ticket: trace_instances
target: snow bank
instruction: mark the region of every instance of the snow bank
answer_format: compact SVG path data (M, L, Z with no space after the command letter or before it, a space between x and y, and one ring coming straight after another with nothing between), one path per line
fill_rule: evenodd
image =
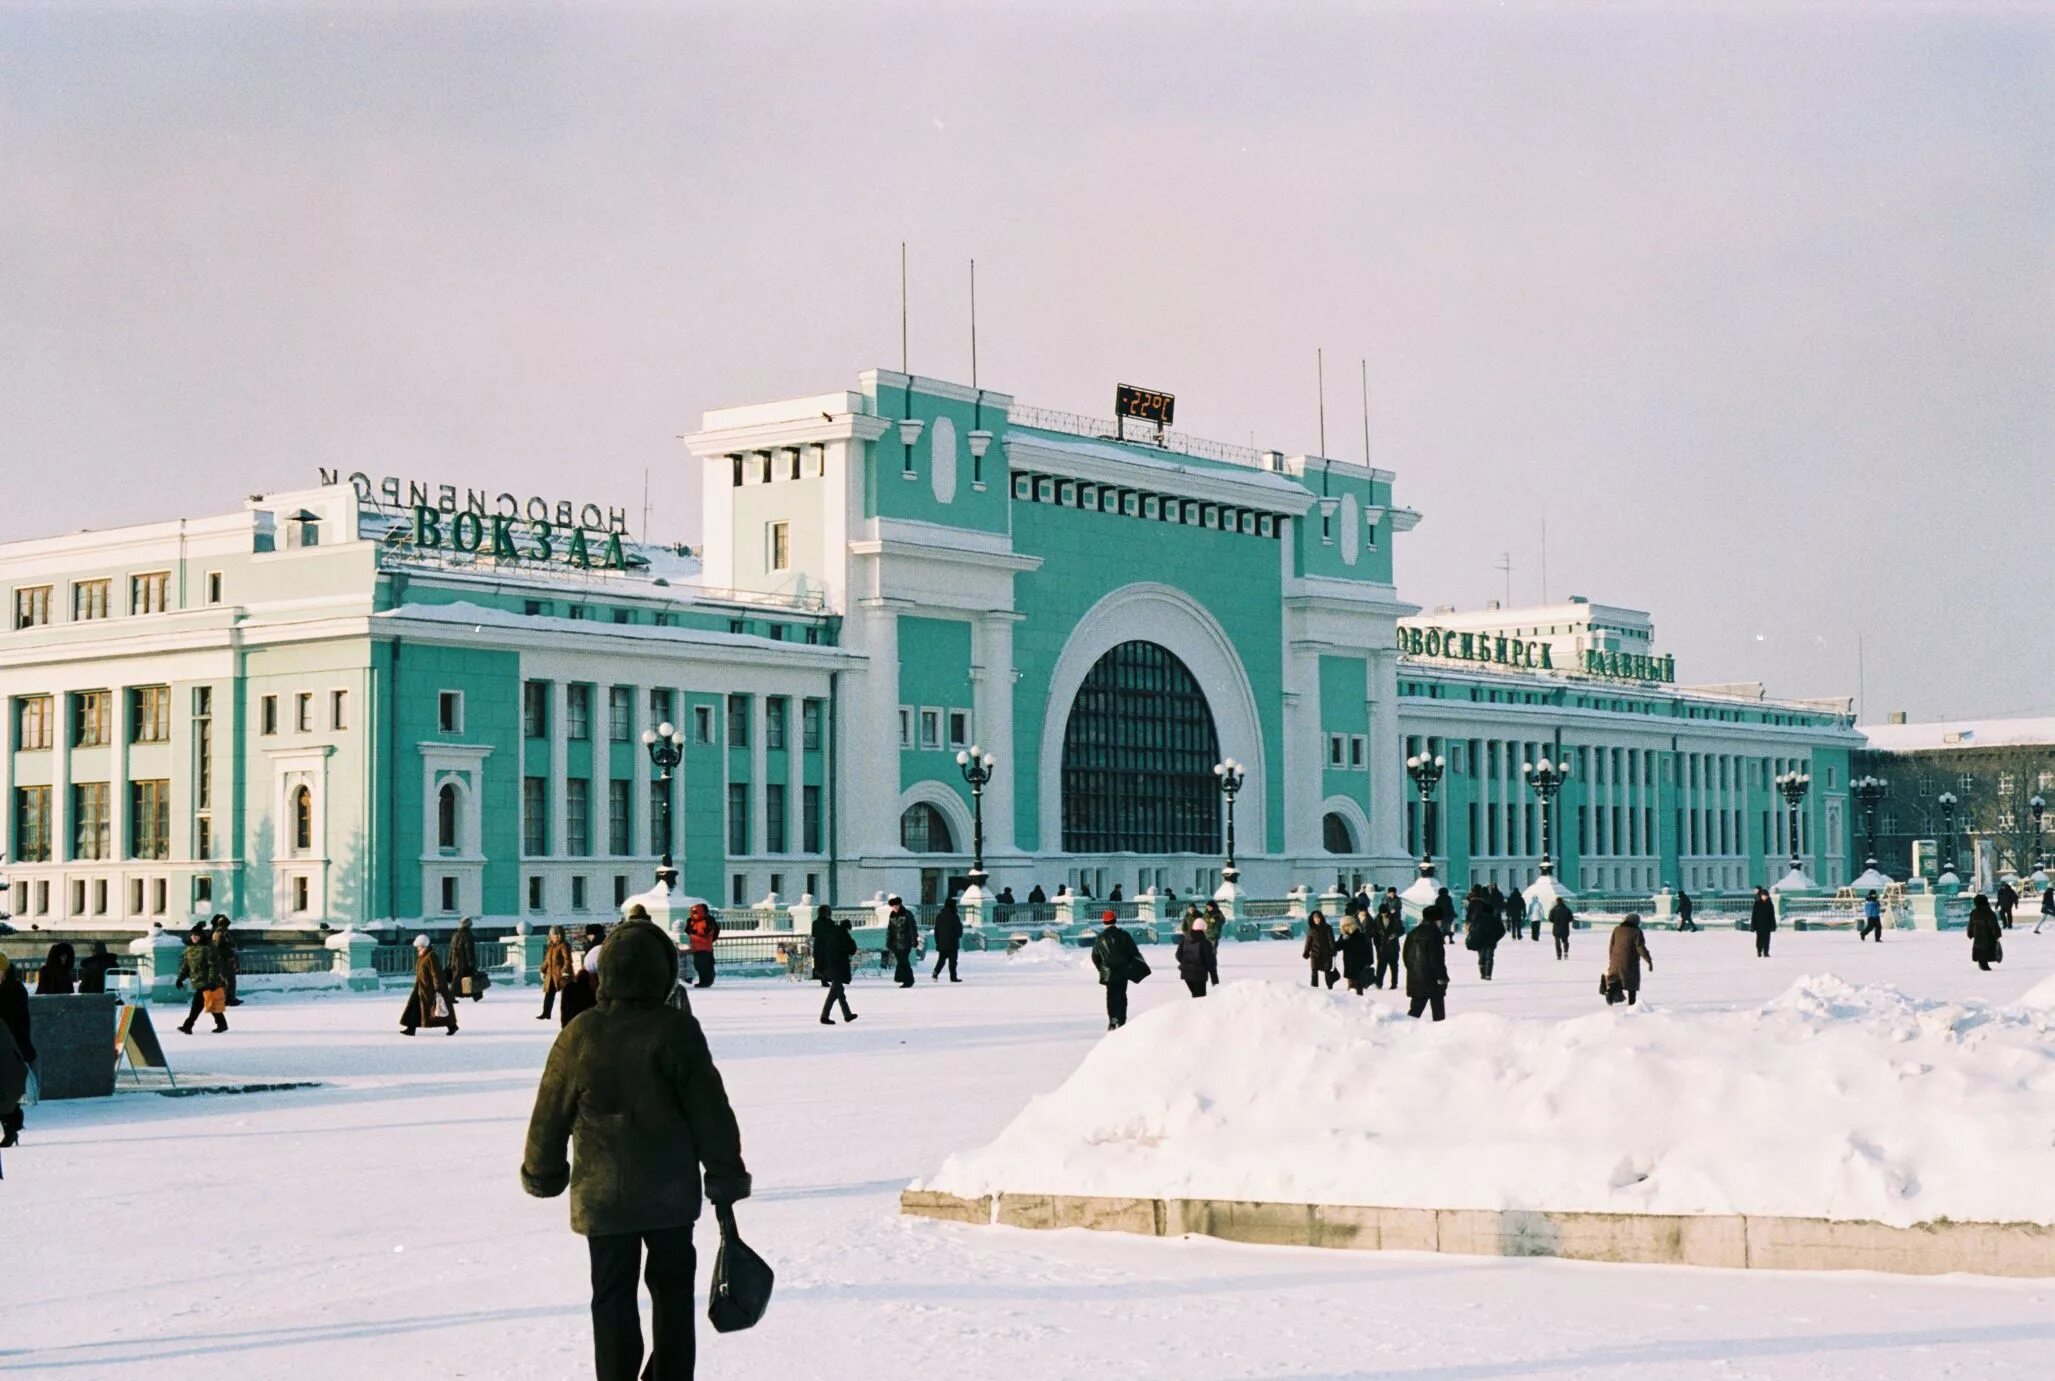
M2055 1177L2047 1173L2055 1126L2055 993L2042 1005L1933 1002L1823 976L1805 978L1757 1011L1682 1014L1617 1008L1558 1023L1471 1013L1434 1025L1364 1000L1273 983L1231 983L1207 998L1158 1008L1102 1041L1061 1088L1033 1100L990 1146L949 1157L924 1188L968 1196L1001 1191L1499 1209L1772 1214L1913 1223L1940 1218L2055 1223Z
M1045 936L1031 941L1006 957L1009 965L1024 967L1044 966L1092 971L1093 967L1088 950L1072 945L1066 945L1059 939Z

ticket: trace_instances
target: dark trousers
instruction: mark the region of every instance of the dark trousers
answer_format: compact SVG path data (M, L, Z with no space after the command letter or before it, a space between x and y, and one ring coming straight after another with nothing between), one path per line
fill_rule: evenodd
M1479 965L1480 977L1487 981L1492 978L1495 955L1495 947L1480 948L1477 952Z
M595 1367L598 1381L637 1381L644 1352L637 1300L637 1275L639 1266L652 1299L652 1336L650 1378L654 1381L690 1381L695 1361L693 1286L696 1262L690 1225L642 1233L589 1237ZM648 1252L646 1267L641 1261L644 1245Z
M545 987L544 1000L541 1015L546 1020L552 1013L556 997L556 989L552 987Z
M1323 969L1316 966L1311 969L1310 980L1311 986L1318 988L1321 984L1324 977L1327 986L1330 990L1335 984L1337 976L1335 970L1331 968Z
M237 996L238 974L230 973L225 977L226 1001L229 1005L240 1005L240 1001Z
M1766 931L1756 933L1756 952L1759 957L1768 957L1770 952L1771 933Z
M22 1108L18 1105L9 1111L0 1114L0 1139L17 1136L24 1126L25 1120Z
M938 951L933 977L938 980L946 965L951 981L958 981L957 970L958 952L952 949L947 951Z
M1123 1026L1127 1018L1128 1003L1127 998L1128 980L1124 978L1109 978L1105 984L1106 994L1106 1008L1110 1030Z
M1416 1019L1431 1008L1432 1020L1437 1022L1445 1020L1445 995L1438 993L1431 996L1412 996L1409 1001L1409 1015Z
M1194 998L1201 998L1207 995L1208 989L1208 980L1202 976L1197 978L1188 978L1184 980L1189 991Z
M1878 942L1881 943L1882 933L1881 918L1874 919L1864 918L1858 930L1858 936L1859 942L1873 934Z
M710 951L691 951L691 959L697 980L695 986L699 988L706 988L713 985L715 974L714 954Z
M2007 929L2012 928L2014 912L2011 908L2000 908L1999 914L2001 918L2002 928Z
M1395 946L1377 950L1376 966L1373 985L1381 989L1385 986L1385 978L1389 976L1391 989L1396 990L1399 986L1399 949Z
M895 959L894 981L903 987L912 987L916 979L911 963L911 952L904 950L893 951Z
M196 990L192 995L187 1018L183 1025L188 1031L196 1023L204 1009L204 993ZM228 1029L225 1015L216 1012L213 1016L216 1031Z
M1559 960L1563 960L1567 958L1569 950L1569 936L1565 934L1554 934L1555 957Z
M821 1014L823 1020L830 1020L830 1014L838 1004L845 1020L853 1019L853 1014L846 999L845 985L840 980L829 982L827 995L824 1002Z

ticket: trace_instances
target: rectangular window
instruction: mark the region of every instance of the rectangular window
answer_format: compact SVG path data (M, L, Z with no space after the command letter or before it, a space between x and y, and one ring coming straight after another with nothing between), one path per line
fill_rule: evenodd
M544 908L544 878L532 875L527 880L527 905L530 912L541 912Z
M260 698L259 728L260 734L268 736L276 734L278 729L278 697L274 694L267 694Z
M330 704L329 727L331 731L341 731L347 728L347 690L335 689L330 692Z
M821 849L821 788L816 785L804 785L802 789L802 851L809 853L819 853Z
M73 696L73 745L79 747L104 746L112 741L111 709L111 694L107 691L76 692Z
M135 780L130 783L129 851L132 858L142 860L163 860L169 857L170 782L166 779Z
M693 742L704 745L712 744L714 740L714 723L713 708L708 705L698 705L693 707Z
M108 814L108 784L104 782L74 783L71 789L71 811L73 830L73 858L79 860L102 860L109 856L110 824Z
M212 825L211 818L205 815L195 816L195 856L201 860L211 859L214 855Z
M1329 767L1340 767L1344 764L1346 756L1345 735L1328 735Z
M104 579L100 580L75 582L72 588L73 604L72 616L75 621L97 620L109 617L109 603L110 581Z
M452 877L442 877L440 881L440 909L445 913L454 913L458 908L458 880Z
M565 718L566 738L572 741L587 741L591 735L592 686L585 683L569 683L565 689Z
M52 697L48 695L22 697L16 703L16 747L21 750L46 750L52 747Z
M530 856L545 856L549 850L549 816L548 781L546 777L528 776L523 779L523 853Z
M612 611L612 622L618 625L630 624L634 622L633 611L626 608L617 608Z
M14 794L14 830L12 849L14 860L24 863L49 862L51 857L51 787L46 786L16 787Z
M296 731L303 733L312 731L313 715L313 696L311 692L300 692L295 694L295 714L294 721Z
M573 604L568 611L568 618L574 621L584 621L588 616L588 609L585 605Z
M14 628L19 629L48 625L50 618L50 600L52 586L20 587L15 591Z
M223 573L219 571L209 571L205 578L206 602L210 605L220 605L223 601Z
M630 741L631 731L633 688L615 685L609 689L609 728L609 742L626 743Z
M765 706L766 720L766 732L765 747L771 751L783 751L787 746L787 725L789 700L785 697L767 697Z
M789 567L789 522L777 521L767 524L766 545L766 566L769 571L782 571Z
M737 907L746 906L746 889L747 885L746 874L738 874L731 875L731 904Z
M970 714L965 710L950 710L947 715L948 733L947 746L952 750L965 748L969 745L970 733Z
M537 616L548 616L551 612L551 606L547 601L529 599L524 601L524 615L532 617Z
M571 906L573 910L582 911L587 910L587 878L583 876L573 876L571 880Z
M168 572L154 572L130 576L130 611L133 616L167 612Z
M802 748L806 751L819 751L822 745L821 740L823 710L823 703L816 699L806 699L802 705Z
M727 739L730 747L745 747L750 743L749 728L751 697L744 695L730 695L727 699Z
M1367 757L1367 737L1359 735L1350 737L1350 767L1360 769L1366 765Z
M745 856L750 852L749 788L747 783L730 783L727 790L728 822L728 852L731 857Z
M461 733L463 729L463 718L464 698L462 692L445 690L438 693L438 731L445 733Z
M139 915L143 912L144 904L144 881L140 878L131 879L130 890L130 903L129 910L131 915Z
M628 893L628 876L621 874L615 874L613 880L613 899L615 907L619 908L625 904Z
M786 806L786 788L783 784L772 783L765 786L766 809L767 813L765 851L771 853L784 853L787 847Z
M311 905L311 891L309 879L303 875L292 878L292 910L297 913L303 913L309 910Z
M566 822L564 851L567 855L582 857L590 854L590 784L588 778L566 778L565 785Z
M549 682L530 680L523 683L523 736L530 739L540 739L549 737Z
M899 733L899 745L903 750L913 747L913 711L911 707L901 706L898 711Z
M653 688L648 691L649 724L652 728L667 722L675 723L673 716L673 693L667 688Z
M608 852L615 856L625 856L631 852L631 781L610 778L608 785L608 829L609 833Z
M920 747L924 749L936 749L940 747L941 719L939 710L923 708L920 713L919 725L920 729Z

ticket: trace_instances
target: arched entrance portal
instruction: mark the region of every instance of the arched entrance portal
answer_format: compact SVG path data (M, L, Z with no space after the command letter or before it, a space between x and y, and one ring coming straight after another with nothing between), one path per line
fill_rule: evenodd
M1098 658L1081 682L1066 719L1061 758L1062 846L1069 853L1213 853L1220 847L1220 792L1212 770L1222 753L1206 694L1184 662L1162 645L1141 639L1118 643Z

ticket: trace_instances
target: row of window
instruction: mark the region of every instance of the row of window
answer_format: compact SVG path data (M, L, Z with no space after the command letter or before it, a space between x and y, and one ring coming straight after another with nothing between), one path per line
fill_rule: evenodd
M68 584L70 619L76 622L105 620L113 615L115 582L111 577L73 581ZM169 571L151 571L128 576L127 613L137 616L169 612ZM51 625L57 588L56 584L15 587L12 626L17 630ZM211 605L222 603L223 575L217 570L205 574L206 602Z
M1013 497L1019 501L1039 503L1268 538L1278 537L1283 523L1274 515L1221 504L1141 492L1116 486L1021 472L1013 476Z
M1818 727L1835 722L1826 717L1770 712L1748 712L1682 701L1650 701L1619 697L1571 693L1567 690L1536 691L1504 690L1469 684L1466 696L1462 684L1434 681L1400 680L1398 693L1403 697L1455 700L1466 699L1475 703L1537 704L1604 711L1737 723L1759 723L1764 725Z
M111 690L68 692L68 745L75 747L105 747L117 741L114 719L115 695ZM126 741L132 745L169 742L170 688L166 686L129 687L125 692ZM46 694L18 697L15 702L13 745L20 752L52 749L55 739L55 696ZM195 713L208 713L198 708L202 694L211 697L211 688L195 688Z
M970 711L956 708L900 706L898 711L899 745L902 749L941 750L956 751L970 746L972 717Z
M132 917L167 916L171 906L170 878L160 877L128 879L127 915ZM69 880L70 904L66 916L109 916L113 893L109 878L73 878ZM52 915L53 887L48 879L18 880L13 887L12 913L17 916L47 917ZM211 902L211 877L193 878L193 905Z
M348 692L343 689L330 689L327 695L327 716L325 726L317 724L315 692L305 691L293 693L291 701L293 731L301 733L315 732L322 728L330 732L342 731L348 727ZM262 736L274 736L280 732L280 694L263 694L259 701L259 731Z
M1364 735L1329 734L1328 739L1328 767L1333 768L1363 769L1368 764L1368 738Z
M568 682L564 688L564 727L566 740L583 741L593 738L594 685ZM523 685L523 732L526 738L539 739L550 737L550 682L531 680ZM764 698L764 735L766 749L778 752L789 747L793 697L772 696ZM632 740L633 687L607 687L607 738L614 743ZM732 694L726 698L727 743L731 747L747 747L751 744L754 696ZM825 706L818 698L804 698L799 707L801 746L805 751L818 751L822 746ZM705 746L714 743L713 707L704 704L692 706L690 724L684 727L691 742ZM649 721L651 726L672 721L673 693L666 688L649 689ZM456 701L454 713L461 714L461 701ZM446 717L444 728L454 732Z
M146 779L128 782L127 858L139 860L164 860L170 856L170 780ZM111 857L110 783L103 782L73 782L69 787L69 860L105 860ZM13 857L22 863L51 862L55 845L52 786L16 786L13 803Z
M580 776L562 781L564 812L562 848L553 848L550 779L539 775L523 778L522 808L523 852L528 857L592 857L592 781ZM607 781L607 855L628 857L633 853L632 804L633 783L617 779ZM790 791L784 783L768 783L764 785L765 825L764 854L790 853ZM749 783L728 784L728 854L738 856L755 853L751 790ZM822 849L823 795L820 785L806 784L800 788L799 853L819 853ZM458 805L455 787L444 786L438 800L438 847L447 850L459 848ZM651 834L661 837L664 823L674 818L666 783L656 779L648 782L647 818L655 827Z

